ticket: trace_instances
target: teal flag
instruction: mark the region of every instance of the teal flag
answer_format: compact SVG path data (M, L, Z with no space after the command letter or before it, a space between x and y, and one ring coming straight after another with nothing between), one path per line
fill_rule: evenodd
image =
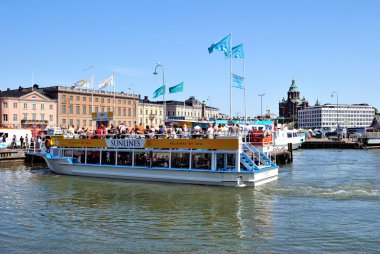
M244 53L243 44L239 44L241 45L238 45L232 48L232 58L244 58ZM226 51L225 54L226 58L230 58L231 53L230 51Z
M229 35L227 36L218 42L211 45L208 49L209 53L212 53L214 50L223 51L225 52L230 50L230 45L231 35Z
M183 86L184 82L182 82L177 85L170 87L169 88L169 93L174 93L183 92Z
M233 77L232 87L235 87L240 89L244 89L243 85L244 79L243 77L233 74L232 73Z
M153 97L154 98L159 97L157 96L164 95L165 93L165 85L164 85L160 87L154 92Z

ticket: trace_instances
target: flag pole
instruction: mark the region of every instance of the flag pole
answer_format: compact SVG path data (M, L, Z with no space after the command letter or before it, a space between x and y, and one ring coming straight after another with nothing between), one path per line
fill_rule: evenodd
M232 118L232 33L230 33L230 118Z
M114 72L112 73L112 77L113 93L114 93L113 100L113 112L114 116L116 115L115 112L115 105L116 101L115 96L115 82L116 84L115 79Z
M164 116L163 125L165 128L166 124L165 125L166 117L166 103L165 96L166 90L165 79L164 70L162 66L163 72L163 81L164 91L163 95L164 107L164 112L163 116Z
M245 69L245 58L243 58L243 80L244 84L243 82L244 86L244 110L245 124L247 124L247 116L246 101L246 84Z

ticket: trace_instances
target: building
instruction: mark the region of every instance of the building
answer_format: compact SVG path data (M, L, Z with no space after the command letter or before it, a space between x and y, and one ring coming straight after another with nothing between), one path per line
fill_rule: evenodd
M142 123L144 125L154 126L156 128L163 124L165 119L163 113L166 107L166 117L171 118L180 118L186 120L192 120L208 119L212 117L218 117L219 109L214 107L206 106L205 102L198 101L194 96L190 96L188 100L182 101L169 100L164 102L162 101L150 101L146 95L142 100L139 101L138 115L139 123Z
M1 113L0 125L4 127L23 128L40 129L44 129L50 126L57 126L58 122L57 115L57 100L49 97L39 91L38 90L38 86L27 88L20 87L17 89L12 90L8 88L6 91L0 91L0 115Z
M66 128L73 125L76 127L84 127L92 129L96 128L95 124L92 120L92 112L113 112L113 122L118 125L122 122L125 122L126 126L133 127L137 121L136 116L137 115L136 110L138 107L138 103L139 95L120 92L115 92L117 93L107 91L82 88L59 86L54 86L50 87L42 88L43 93L52 98L56 99L59 105L57 110L58 124L61 128Z
M308 101L304 98L300 99L300 92L298 88L294 79L293 79L290 87L287 93L287 99L286 101L284 97L279 103L279 115L280 117L284 117L286 123L287 122L293 122L297 121L297 119L298 111L304 109L309 106L308 105Z
M336 129L337 125L337 118L339 126L347 128L358 127L363 127L370 126L375 115L375 108L366 104L355 104L351 105L339 104L337 107L337 104L329 104L319 105L319 103L314 106L305 108L298 111L298 127L300 128L315 129L313 128L324 129Z
M164 106L162 102L158 101L150 101L146 95L143 99L139 100L138 113L139 124L143 124L144 126L148 125L157 128L164 123L164 118L163 114L164 110Z
M117 125L124 121L127 126L134 126L137 122L137 111L139 100L139 95L120 92L97 91L90 89L60 86L55 86L40 88L37 84L30 88L20 88L16 90L7 89L7 91L0 92L1 108L1 125L12 126L19 128L24 127L35 127L43 129L50 126L58 126L64 129L73 125L80 128L85 127L91 129L96 127L92 120L92 112L113 112L113 120Z

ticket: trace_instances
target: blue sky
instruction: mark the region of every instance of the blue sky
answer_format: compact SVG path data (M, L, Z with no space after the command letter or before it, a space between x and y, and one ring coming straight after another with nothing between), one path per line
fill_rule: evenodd
M71 86L75 81L91 75L85 69L93 64L96 85L115 71L117 91L128 91L129 84L134 84L135 92L152 98L153 91L162 84L162 77L152 75L155 65L159 60L165 69L165 78L169 87L185 80L184 93L168 94L167 99L183 100L192 95L201 100L210 99L212 106L219 107L223 113L229 113L229 63L220 52L208 53L207 48L231 32L233 44L244 43L247 90L247 111L250 116L260 114L260 98L258 94L265 93L262 110L269 109L274 113L278 113L278 101L286 96L293 74L302 95L313 105L317 99L322 103L335 103L336 99L330 97L332 91L339 92L339 103L367 103L380 109L380 0L327 0L309 1L305 0L227 1L39 1L2 0L0 4L0 71L0 89L30 86L34 72L34 82L42 86L64 85ZM243 92L235 87L232 98L232 114L244 115ZM242 60L236 59L233 63L233 72L242 76Z

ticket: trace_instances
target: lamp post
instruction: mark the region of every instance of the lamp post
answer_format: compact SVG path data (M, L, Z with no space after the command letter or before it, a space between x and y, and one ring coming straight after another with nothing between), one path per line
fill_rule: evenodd
M265 94L264 92L263 94L259 94L257 95L261 97L261 113L260 117L262 118L262 98Z
M334 91L333 91L331 95L331 97L334 97L334 92L336 95L337 102L336 104L337 110L336 115L337 113L336 117L337 131L336 129L337 133L337 135L339 139L338 132L339 126L338 119L339 115L338 114L338 92Z
M137 124L136 117L137 116L136 111L136 103L135 96L134 85L132 84L130 84L128 89L131 90L132 90L133 104L133 117L134 125L136 125Z
M157 68L160 67L162 68L162 77L163 77L162 81L164 88L163 98L164 104L164 110L163 119L163 123L165 126L166 114L166 109L165 92L166 92L165 81L164 69L163 65L160 64L160 62L158 62L155 68L154 75L158 75Z

